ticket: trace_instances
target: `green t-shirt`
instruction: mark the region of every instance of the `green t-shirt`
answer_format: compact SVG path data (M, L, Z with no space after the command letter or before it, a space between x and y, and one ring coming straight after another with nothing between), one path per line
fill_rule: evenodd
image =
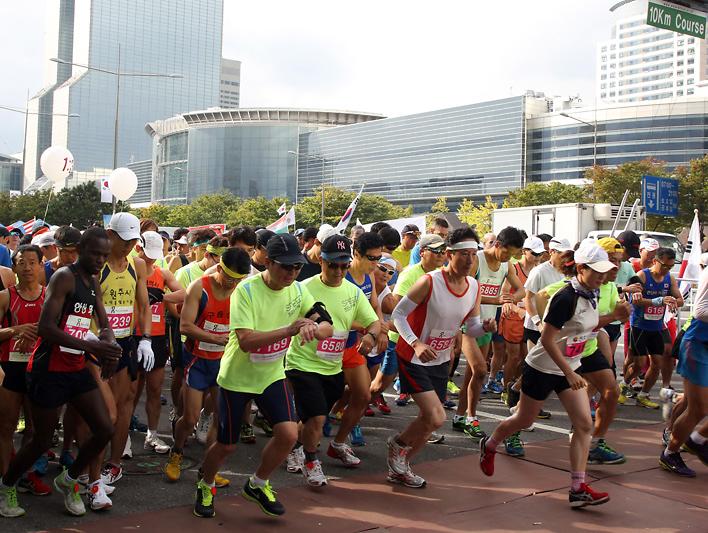
M178 269L175 274L176 280L186 289L194 281L201 278L204 274L204 271L199 267L199 262L194 261Z
M303 284L315 300L324 303L333 320L334 336L322 341L314 340L302 346L299 336L294 337L287 352L286 363L286 370L295 369L325 375L335 375L342 371L342 357L349 331L354 321L366 328L379 319L363 292L357 286L345 279L339 287L331 287L324 284L319 275L307 279Z
M393 291L393 295L403 296L407 295L411 288L417 280L425 274L425 271L420 262L413 265L409 265L401 271ZM391 342L398 342L400 335L396 332L390 331L388 335Z
M617 277L614 283L619 286L624 286L628 284L630 279L637 274L629 261L624 261L620 263L618 271Z
M263 280L262 272L241 282L231 296L230 311L230 336L221 361L217 382L223 388L231 391L261 394L270 384L285 378L283 361L292 339L288 338L283 339L249 353L241 350L234 329L247 329L262 332L273 331L289 325L297 319L302 317L314 306L315 300L306 288L299 282L295 281L289 286L277 291L270 289Z
M405 267L409 265L412 250L404 250L401 244L390 254L401 266Z

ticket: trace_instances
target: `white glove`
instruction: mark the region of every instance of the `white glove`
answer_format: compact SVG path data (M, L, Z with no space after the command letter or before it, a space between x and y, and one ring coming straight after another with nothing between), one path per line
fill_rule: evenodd
M155 357L151 345L151 340L142 338L139 342L137 350L137 359L138 363L142 363L143 368L147 372L151 371L154 365Z

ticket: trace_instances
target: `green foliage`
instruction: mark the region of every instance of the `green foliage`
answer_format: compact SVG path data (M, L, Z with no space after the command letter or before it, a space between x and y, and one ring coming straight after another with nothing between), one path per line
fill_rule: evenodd
M461 203L457 212L457 216L461 221L474 227L481 238L486 233L491 231L492 223L492 214L494 210L498 208L497 204L493 202L490 196L487 196L483 205L475 206L473 201L465 198Z
M443 196L437 197L435 203L431 206L430 213L426 217L426 226L431 227L435 218L441 214L450 212L449 208L447 205L447 198Z
M225 221L229 227L239 225L266 226L276 221L279 217L277 210L287 198L279 197L271 199L267 199L263 197L257 197L244 200L239 203L238 207L232 210L218 222ZM296 215L296 222L299 222Z
M553 204L574 203L587 201L587 191L582 187L566 184L559 182L550 182L548 183L531 183L523 188L511 191L503 203L503 207L507 208L540 205Z

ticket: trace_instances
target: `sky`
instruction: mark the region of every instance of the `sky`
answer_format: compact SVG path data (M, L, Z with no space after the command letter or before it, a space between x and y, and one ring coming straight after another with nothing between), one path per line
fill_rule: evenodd
M614 0L515 0L495 1L473 0L370 0L320 1L264 0L252 1L224 0L223 57L241 60L241 107L297 107L350 110L397 116L522 94L527 90L541 91L549 95L580 95L590 106L594 100L595 44L609 37L613 15L608 11ZM0 1L2 72L0 83L0 106L24 107L28 91L34 95L43 85L45 12L51 0ZM24 115L0 109L0 153L13 153L22 151Z

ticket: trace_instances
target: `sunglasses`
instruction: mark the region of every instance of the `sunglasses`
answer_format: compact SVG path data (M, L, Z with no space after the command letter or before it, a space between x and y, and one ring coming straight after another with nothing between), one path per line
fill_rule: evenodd
M365 256L369 261L376 262L380 261L382 259L382 255L375 256L369 255L365 255Z
M298 271L302 269L305 263L285 264L281 263L277 261L274 261L280 268L288 272Z
M662 262L657 259L656 258L656 262L660 264L662 268L670 270L671 269L675 266L675 262L674 264L667 264Z
M425 250L429 251L437 255L441 255L445 253L446 253L446 249L443 247L444 248L435 249L429 248L425 248Z
M329 268L342 270L345 271L349 269L351 265L350 261L346 263L341 263L329 262L325 261Z
M529 250L531 253L533 257L540 257L544 252L539 253Z
M413 237L417 239L420 237L420 232L407 232L403 234L406 235L408 235Z
M393 276L395 272L394 270L390 270L383 266L379 265L378 268L382 272L387 274Z

